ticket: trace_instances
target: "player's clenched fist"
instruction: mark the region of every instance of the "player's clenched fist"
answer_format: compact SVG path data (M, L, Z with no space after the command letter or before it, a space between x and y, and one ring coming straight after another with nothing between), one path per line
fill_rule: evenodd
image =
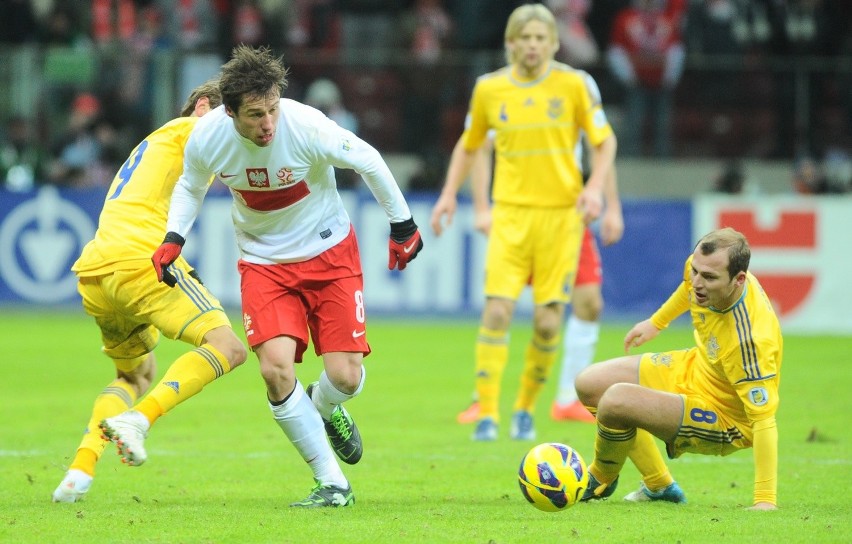
M167 267L174 263L180 255L186 239L174 232L168 232L165 237L163 242L157 249L152 257L152 262L157 275L158 281L164 282L170 287L174 287L177 282L175 276L168 271Z
M418 229L412 218L399 223L391 223L390 228L391 228L389 244L389 262L388 267L390 271L397 267L400 270L404 270L409 262L412 261L423 247L423 243Z

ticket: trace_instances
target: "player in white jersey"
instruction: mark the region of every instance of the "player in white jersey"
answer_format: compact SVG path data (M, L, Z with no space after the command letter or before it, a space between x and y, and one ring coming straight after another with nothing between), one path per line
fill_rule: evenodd
M238 45L219 76L223 105L205 116L190 136L185 152L184 172L173 192L165 240L152 258L158 277L179 256L184 240L200 210L210 176L215 174L233 194L232 216L241 257L239 264L244 322L248 342L258 357L273 417L313 471L316 484L308 498L290 505L303 507L346 506L355 502L352 490L331 450L350 465L359 461L363 450L358 429L341 403L361 393L365 375L362 359L371 352L366 337L362 271L355 234L336 187L334 167L353 169L361 175L390 220L389 268L403 270L422 248L422 240L405 199L385 162L374 148L315 109L280 96L286 85L287 69L268 49ZM296 378L294 364L301 361L310 337L325 366L318 380L304 389Z

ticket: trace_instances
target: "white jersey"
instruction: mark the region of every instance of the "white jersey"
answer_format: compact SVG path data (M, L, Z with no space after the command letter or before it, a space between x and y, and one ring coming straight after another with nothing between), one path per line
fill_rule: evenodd
M353 169L362 176L391 222L401 222L412 217L409 208L393 176L377 150L350 132L340 127L318 110L295 101L281 98L280 115L274 139L267 147L260 147L239 134L222 105L200 118L185 147L184 170L173 192L166 229L186 237L198 214L212 174L228 187L233 197L232 218L242 259L259 264L298 262L315 257L343 240L349 234L351 223L336 187L334 167Z

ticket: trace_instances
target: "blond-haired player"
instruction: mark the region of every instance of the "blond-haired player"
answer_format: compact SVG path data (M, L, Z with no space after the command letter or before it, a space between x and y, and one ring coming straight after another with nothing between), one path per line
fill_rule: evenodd
M475 377L480 409L473 440L485 441L497 439L500 416L498 402L502 375L508 359L508 332L517 299L531 276L534 305L533 337L527 348L521 388L515 404L510 436L518 440L534 440L533 415L537 399L558 355L564 307L569 301L585 224L601 214L603 185L613 166L617 143L603 110L597 85L587 73L554 61L559 42L553 14L542 4L526 4L514 10L508 20L504 36L508 66L477 79L460 145L455 147L443 190L432 212L432 227L440 235L443 219L451 220L456 208L457 194L490 130L494 130L495 170L493 185L492 223L486 258L485 303L476 344ZM582 131L590 143L590 175L585 188L574 152Z

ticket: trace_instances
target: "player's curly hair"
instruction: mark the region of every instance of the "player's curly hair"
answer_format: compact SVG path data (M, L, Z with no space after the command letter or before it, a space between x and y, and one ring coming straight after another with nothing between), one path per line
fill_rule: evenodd
M231 59L223 65L219 80L222 101L228 109L236 113L246 98L257 98L266 97L273 93L281 94L287 86L288 69L283 65L282 57L276 57L269 47L259 47L255 48L242 44L235 47L232 51Z
M188 117L194 112L197 101L203 97L207 97L210 105L210 109L216 108L223 102L219 88L219 82L218 78L214 78L193 89L183 106L180 115L182 117Z
M734 278L739 272L744 272L748 271L751 253L749 245L744 235L730 227L727 227L710 232L699 240L696 247L700 251L702 255L709 255L718 250L727 250L729 259L728 272L730 278Z

